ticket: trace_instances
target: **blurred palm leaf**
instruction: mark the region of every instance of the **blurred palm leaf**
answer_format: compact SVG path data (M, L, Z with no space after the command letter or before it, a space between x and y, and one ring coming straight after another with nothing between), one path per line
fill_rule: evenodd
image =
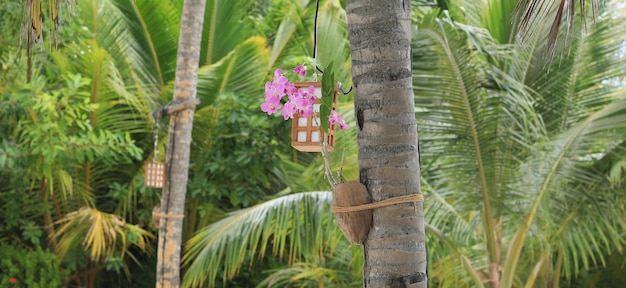
M417 48L413 52L418 58L414 60L414 86L416 97L417 116L421 121L421 142L423 146L422 159L426 159L426 169L440 171L436 173L424 173L426 181L438 189L440 184L447 183L454 185L439 192L467 191L454 202L456 209L467 212L485 208L485 213L492 214L493 205L500 205L497 197L503 194L512 177L510 168L516 166L515 159L523 156L524 150L518 148L531 145L534 141L531 132L542 131L537 117L530 117L533 110L530 99L523 86L494 67L485 68L489 65L487 58L505 60L510 56L493 42L487 31L442 20L436 20L431 16L426 18L415 38ZM445 200L452 195L442 194ZM459 179L451 184L449 179ZM454 172L454 176L443 171Z
M267 71L268 52L266 46L265 40L260 37L251 37L240 44L224 57L213 64L202 66L198 73L198 98L207 103L212 103L217 95L228 91L246 97L258 98L262 101L263 89L262 83Z
M141 66L133 68L143 67L142 71L146 74L147 82L162 87L174 79L176 63L176 58L180 20L180 16L182 7L175 1L142 1L120 0L111 0L117 7L123 17L119 19L119 23L125 23L126 33L131 33L133 40L129 43L136 43L134 47L136 53L139 57L137 61L130 62Z
M315 0L307 0L303 1L280 1L280 5L272 5L269 15L275 17L267 20L272 22L270 29L277 32L268 37L272 46L270 62L270 67L280 67L284 69L290 69L303 62L302 60L312 56L315 42L315 16L317 4ZM331 62L341 64L335 72L336 79L348 83L349 79L349 60L346 17L345 12L338 0L321 0L319 4L317 30L317 55L319 67L324 67ZM273 27L273 22L279 23L277 27ZM308 73L313 73L311 68Z
M153 237L150 233L134 225L127 224L124 219L116 215L105 213L93 208L84 207L76 211L69 213L55 224L59 226L54 237L58 239L57 254L63 257L71 251L75 249L83 249L90 252L90 256L93 261L99 262L112 257L118 257L123 258L126 256L136 259L133 255L126 255L129 251L130 246L134 246L142 251L146 251L148 239Z
M434 15L425 15L415 38L414 55L414 79L418 120L420 124L423 166L423 186L430 204L425 212L432 237L445 239L444 243L430 242L430 259L451 259L444 264L437 261L435 273L445 287L453 287L476 280L454 276L464 270L470 275L459 258L460 253L468 257L471 270L476 270L481 280L487 268L484 256L492 253L485 248L491 246L509 249L509 255L502 252L504 287L524 285L527 279L553 279L555 286L561 274L571 279L580 271L604 263L603 256L620 247L624 200L607 180L608 169L601 170L591 169L596 161L593 155L613 155L613 164L624 158L623 149L614 149L623 141L624 105L617 80L623 76L624 59L619 57L621 22L608 16L597 23L596 33L570 36L572 46L558 63L545 63L541 56L546 48L547 29L535 28L527 42L499 46L486 31L445 19L436 20ZM486 246L485 234L495 233L496 243ZM472 23L493 23L474 16ZM484 222L486 217L492 217L494 226ZM484 207L491 207L493 215L485 214ZM609 216L598 218L599 211Z
M187 268L183 286L190 287L213 286L218 273L224 273L225 279L236 275L245 261L253 261L255 257L262 257L268 251L291 263L308 259L314 261L321 261L326 253L332 253L339 243L345 242L329 211L331 192L307 192L283 196L251 207L233 212L227 217L201 230L187 242L183 261Z
M574 125L568 130L556 135L546 148L547 152L529 159L521 171L522 181L519 185L525 188L529 196L535 197L532 207L526 206L528 213L524 222L520 226L508 255L504 275L514 275L516 257L520 257L520 253L526 233L536 225L544 231L542 237L547 237L564 256L564 276L569 279L583 269L588 270L594 265L604 265L604 254L620 247L623 236L620 231L622 227L624 198L616 195L617 191L611 189L605 175L584 168L592 159L582 160L601 143L610 144L616 140L614 131L623 131L626 127L626 102L621 100L606 106L583 121ZM550 250L549 245L533 245L525 251L532 254L534 259L543 250ZM604 216L598 218L599 213ZM510 278L508 284L514 279Z
M80 73L89 77L93 77L89 87L85 87L90 95L90 102L97 108L91 113L89 122L94 131L125 131L132 137L136 139L150 133L150 128L147 122L147 117L149 113L148 104L146 98L135 95L139 91L134 84L125 84L120 72L114 65L109 65L114 61L110 55L94 41L87 40L79 43L70 45L63 49L52 53L53 59L63 73ZM123 170L118 166L103 162L101 158L94 158L87 164L90 168L75 169L74 181L84 189L77 190L87 192L104 191L114 182L122 182L133 177L137 171L137 167L125 165Z
M521 21L519 27L519 33L523 36L527 34L534 29L543 29L543 22L548 19L553 19L551 25L547 44L548 50L551 50L555 45L561 31L562 20L566 20L566 35L573 31L574 24L577 17L581 18L581 22L585 25L587 14L586 0L580 0L578 1L572 0L550 1L546 0L527 0L525 1L519 1L514 12L516 14L521 14ZM594 18L600 13L600 1L592 0L592 6L591 10ZM577 16L577 3L580 11Z
M250 18L247 17L254 1L249 0L233 1L208 0L206 4L205 19L203 29L203 35L202 48L203 53L200 60L201 65L213 64L228 55L238 46L252 35L253 29L253 24Z

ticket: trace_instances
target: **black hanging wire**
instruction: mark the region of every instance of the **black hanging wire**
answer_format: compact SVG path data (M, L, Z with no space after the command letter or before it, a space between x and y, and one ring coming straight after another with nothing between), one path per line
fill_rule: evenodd
M314 22L314 45L313 58L316 59L317 45L317 24L318 18L319 4L319 0L316 0L316 6ZM320 73L324 73L323 72L317 65L317 63L315 63L315 67Z
M319 67L317 64L317 60L316 56L317 52L317 24L318 20L319 4L320 0L316 0L316 6L314 22L314 44L313 57L315 60L315 69L321 73L323 74L324 73ZM352 85L350 88L347 92L342 89L341 84L341 83L337 81L338 87L344 96L345 95L349 94L352 90Z

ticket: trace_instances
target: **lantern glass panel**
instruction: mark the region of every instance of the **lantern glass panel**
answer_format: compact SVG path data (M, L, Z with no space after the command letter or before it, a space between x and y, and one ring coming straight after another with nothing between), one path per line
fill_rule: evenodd
M321 121L319 117L315 117L312 121L311 126L314 127L320 126L319 125L320 121Z
M311 134L311 142L319 142L320 140L319 132L317 131L312 131Z
M316 87L315 90L315 96L320 99L322 98L322 92L321 87Z
M307 135L306 131L299 131L297 134L297 142L306 142L307 140Z

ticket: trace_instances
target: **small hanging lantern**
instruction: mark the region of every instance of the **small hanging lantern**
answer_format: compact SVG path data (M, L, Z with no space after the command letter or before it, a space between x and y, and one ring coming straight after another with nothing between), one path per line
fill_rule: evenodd
M158 161L159 157L158 142L158 118L154 117L154 153L153 160L145 163L144 186L154 188L163 188L165 180L165 164Z
M144 183L145 187L159 188L163 188L165 179L164 174L165 169L164 168L164 163L155 161L145 162L145 176Z
M327 139L326 145L327 151L331 153L334 149L335 137L335 125L329 125L329 134L327 138L324 131L320 126L320 108L322 99L321 82L295 82L294 85L297 88L306 88L312 85L315 87L315 92L316 100L313 106L313 114L308 117L303 117L298 113L293 116L292 124L291 145L296 149L303 152L320 152L321 148L320 139ZM336 89L333 98L333 110L336 109L337 97L337 91Z

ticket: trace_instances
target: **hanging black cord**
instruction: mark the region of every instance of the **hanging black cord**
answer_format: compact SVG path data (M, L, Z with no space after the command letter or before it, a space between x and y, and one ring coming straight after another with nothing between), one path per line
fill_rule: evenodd
M317 45L317 24L318 18L319 4L319 0L316 0L316 6L314 22L314 45L313 58L316 59ZM317 66L316 64L316 68L322 73L323 73Z
M319 4L319 0L316 0L316 6L314 22L314 45L313 58L316 59L317 45L317 24L318 20ZM315 69L321 73L323 74L323 71L317 65L317 63L315 63Z
M316 6L314 22L314 43L313 58L316 59L317 47L317 24L318 20L319 4L320 0L316 0ZM339 88L341 92L345 95L349 94L352 90L352 85L349 90L346 93L340 86ZM315 67L315 69L321 73L325 73L318 67L316 62Z
M345 95L349 94L352 90L352 88L353 90L352 85L349 90L347 92L345 91L340 87L339 88L340 91Z

